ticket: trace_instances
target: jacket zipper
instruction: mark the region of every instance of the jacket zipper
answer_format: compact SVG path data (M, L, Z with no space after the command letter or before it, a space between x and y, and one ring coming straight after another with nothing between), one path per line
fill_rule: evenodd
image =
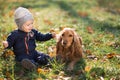
M25 45L27 54L29 54L28 46L27 41L27 35L25 38Z

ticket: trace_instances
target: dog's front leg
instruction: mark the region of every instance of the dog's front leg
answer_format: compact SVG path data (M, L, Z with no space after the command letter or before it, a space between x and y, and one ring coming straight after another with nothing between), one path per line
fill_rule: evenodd
M73 61L69 63L67 70L70 71L72 71L74 67L74 65L80 60L78 59L74 60Z
M62 55L58 54L56 57L56 60L61 63L64 63L65 61L64 57Z
M71 61L73 62L69 63L67 70L69 71L73 70L75 62L76 61Z

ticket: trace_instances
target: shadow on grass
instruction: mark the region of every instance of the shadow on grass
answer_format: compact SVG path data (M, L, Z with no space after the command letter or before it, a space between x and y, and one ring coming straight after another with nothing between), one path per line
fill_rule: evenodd
M86 80L86 75L84 71L86 64L84 59L82 58L83 59L79 59L81 60L74 65L74 69L72 71L68 71L66 70L68 66L68 65L65 66L65 70L64 70L67 75L72 77L73 80L77 79L82 80L80 79L85 80Z
M24 1L20 3L15 2L17 3L14 3L18 6L22 6L28 8L34 8L39 9L49 7L52 5L52 6L57 5L62 9L62 10L67 11L69 16L77 19L78 21L80 20L84 21L82 22L85 23L85 26L90 26L94 28L95 30L99 32L104 31L110 32L114 34L114 35L118 35L119 32L120 34L120 26L119 24L113 25L108 22L110 21L102 22L95 20L92 19L88 16L83 17L79 15L75 8L74 9L74 5L81 5L83 4L82 1L74 2L75 3L68 1L68 2L64 0L60 1L49 0L41 1L30 0L29 3L26 1ZM83 6L77 7L81 9L85 7L84 6L88 5L88 3L84 4ZM103 7L100 3L100 1L98 1L99 5L99 7ZM92 7L90 6L92 5L88 6L88 8Z
M97 67L93 68L90 70L90 76L95 79L96 78L101 76L102 77L106 76L105 75L105 72L103 68Z
M97 31L105 31L113 33L114 35L118 35L119 32L120 34L120 25L119 24L114 26L114 25L111 24L106 21L107 22L101 22L96 20L92 20L92 19L88 17L90 16L87 16L83 17L79 15L77 11L73 8L74 5L70 5L70 2L61 1L57 1L47 0L49 4L50 2L58 5L59 5L59 7L63 10L68 12L68 16L69 15L72 17L77 19L78 20L82 20L85 24L86 22L86 26L91 26L92 27ZM81 4L79 0L77 4L76 2L75 5L78 5L82 4L82 2ZM80 9L82 9L81 7Z
M79 62L78 62L74 65L74 69L72 71L68 71L67 68L69 67L68 64L70 63L65 64L67 63L62 63L64 64L60 63L62 62L56 61L56 58L52 64L53 73L59 76L67 77L68 77L72 78L69 80L86 80L86 74L84 70L86 65L84 58L81 58ZM64 75L65 76L63 76L63 75Z
M107 1L109 0L98 0L98 5L101 7L106 9L107 11L108 12L109 12L115 15L118 14L120 15L120 10L119 12L120 4L119 6L120 0L114 0L116 1L111 0Z
M102 22L95 20L91 19L89 16L81 17L78 13L74 7L74 5L81 5L83 4L83 6L78 6L79 9L85 8L83 7L89 4L88 3L82 3L82 1L74 2L70 1L72 2L68 1L62 0L55 1L57 0L47 0L41 1L37 0L39 1L34 0L30 0L28 3L28 1L14 2L11 4L10 4L9 8L10 6L16 8L14 7L22 6L28 8L32 8L41 9L50 7L52 5L54 8L54 5L58 5L62 10L67 11L69 16L77 19L78 21L80 20L84 21L82 22L86 24L86 26L94 25L90 27L92 27L97 31L106 31L111 32L115 35L120 33L120 25L116 23L116 24L115 26L106 21L107 22ZM100 4L101 0L98 0L99 7L103 7L104 6ZM115 1L114 0L114 4L118 4L117 1L119 2L119 0ZM112 1L108 2L111 3L112 3ZM89 8L89 5L88 7L86 8ZM106 5L108 4L103 4ZM91 7L91 4L90 6Z
M36 76L37 72L36 71L32 71L24 69L20 63L16 62L17 63L13 66L16 66L14 68L15 72L14 70L15 75L15 79L19 80L23 79L21 80L32 80L37 78L39 76ZM47 78L43 75L42 74L38 75L42 77L41 78L45 79Z
M37 9L41 8L45 8L50 6L50 4L49 3L45 3L41 4L41 1L31 0L29 3L27 2L26 1L21 3L20 6L22 6L28 8L39 8ZM34 3L34 4L33 5L33 3Z
M82 22L87 22L89 26L90 25L94 25L94 28L99 28L101 27L101 31L107 31L105 30L115 33L116 33L117 30L117 35L120 30L120 25L114 26L109 23L105 22L101 22L90 19L89 16L84 17L80 17L76 11L77 10L73 9L74 8L70 5L68 5L70 4L63 1L58 1L60 2L56 2L60 7L62 9L69 12L69 14L73 17L77 19L81 19L84 21ZM97 27L97 26L98 26L99 27ZM119 30L118 31L118 29L119 29ZM113 32L113 31L114 31L115 32Z

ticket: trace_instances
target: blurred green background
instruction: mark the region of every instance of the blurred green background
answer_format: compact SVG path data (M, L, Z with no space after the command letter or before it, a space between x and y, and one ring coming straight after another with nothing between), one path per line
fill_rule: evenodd
M16 8L20 6L28 8L32 13L34 17L34 27L39 31L44 33L54 31L58 34L60 32L61 28L67 27L74 28L76 31L83 39L84 52L85 56L84 60L76 65L75 70L73 74L65 73L61 75L61 71L65 70L63 66L63 65L57 63L53 63L53 67L50 72L46 73L28 72L26 70L26 74L22 76L22 79L21 78L17 73L22 69L20 68L15 66L14 57L14 56L8 58L10 59L3 59L1 56L0 61L0 80L5 80L3 79L11 80L42 80L49 79L47 80L59 79L62 75L61 80L63 80L66 78L70 78L70 80L119 80L120 78L120 0L0 0L0 51L0 55L2 55L4 50L2 43L2 41L6 39L9 33L13 30L17 28L17 27L14 22L14 12ZM56 41L55 40L51 40L44 43L38 42L37 43L37 50L44 52L49 54L49 48L55 47L56 43ZM55 54L55 52L52 53ZM43 69L45 68L40 68Z

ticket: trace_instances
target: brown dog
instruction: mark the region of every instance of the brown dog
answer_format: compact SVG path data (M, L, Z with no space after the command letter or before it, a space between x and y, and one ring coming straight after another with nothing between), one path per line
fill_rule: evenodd
M73 29L69 28L64 28L61 32L59 38L58 37L57 48L56 46L57 50L57 53L56 51L57 56L56 54L58 60L60 60L62 62L68 63L68 67L67 70L73 70L75 63L79 61L80 59L80 57L81 59L83 55L82 44L82 40L81 39L76 33Z

